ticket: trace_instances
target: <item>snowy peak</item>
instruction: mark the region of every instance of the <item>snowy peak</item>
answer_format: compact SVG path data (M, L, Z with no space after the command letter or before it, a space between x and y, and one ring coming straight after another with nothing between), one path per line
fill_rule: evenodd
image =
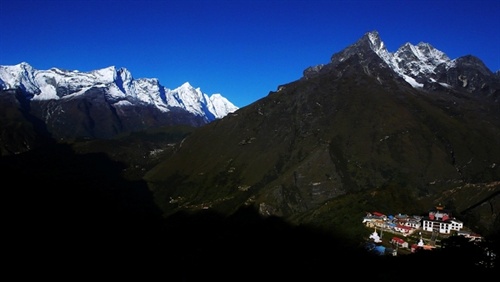
M179 87L171 91L175 94L175 95L181 98L181 100L189 102L195 102L191 104L200 103L206 103L206 94L202 93L201 89L199 88L195 88L188 82L186 82Z
M317 65L307 68L303 73L304 78L307 79L324 73L333 72L340 76L343 71L337 69L338 66L349 60L354 60L365 67L372 62L374 58L377 62L380 58L387 63L392 61L392 55L387 50L377 31L372 31L364 34L357 42L337 53L333 54L328 64ZM366 72L370 68L365 68Z
M228 113L232 113L239 109L234 105L227 99L217 92L216 94L211 95L210 98L211 104L209 109L215 116L215 118L219 119L223 117Z
M377 53L384 50L385 48L385 46L380 37L377 31L373 31L365 34L365 37L367 37L370 43L370 45L371 49Z
M377 31L373 31L366 34L365 35L369 40L370 44L370 48L383 60L387 63L391 61L393 56L392 55L386 48L384 42L381 40L379 35Z
M238 108L219 93L212 94L210 96L202 92L200 88L193 87L189 82L186 82L177 88L167 92L167 99L173 98L172 103L174 104L178 103L179 105L190 109L192 112L197 113L209 112L213 115L215 119L219 119L237 110Z
M17 88L18 87L24 90L31 92L35 92L38 88L33 83L35 71L29 64L23 62L17 65L7 66L0 66L0 86L2 90L5 89Z
M420 42L414 49L414 53L422 60L420 61L425 61L436 66L442 63L446 63L450 62L450 58L444 53L441 51L436 49L428 43Z
M392 62L396 71L405 75L416 76L422 73L425 74L431 74L435 72L436 67L442 64L450 64L451 62L447 55L427 43L420 42L417 46L407 43L402 46L394 53Z
M114 81L115 81L117 75L117 71L115 67L116 66L111 66L106 68L90 71L92 72L88 73L94 77L96 81L103 83L110 83Z
M166 99L168 104L174 106L184 108L193 113L197 115L202 115L207 112L206 108L209 101L208 96L201 92L200 88L195 88L191 86L189 82L185 82L185 83L175 89L166 91ZM213 115L213 113L210 114Z
M181 86L180 86L176 88L176 90L181 91L196 91L196 89L188 82L183 83Z

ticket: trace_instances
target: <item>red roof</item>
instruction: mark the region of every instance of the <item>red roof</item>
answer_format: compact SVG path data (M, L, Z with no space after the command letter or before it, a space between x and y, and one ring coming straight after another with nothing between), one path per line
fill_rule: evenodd
M373 212L372 214L376 216L383 216L385 215L379 212Z
M408 231L412 230L412 227L407 226L398 224L397 227L398 228L403 229Z
M397 237L393 237L392 240L393 241L398 242L396 243L403 244L405 241L402 239Z

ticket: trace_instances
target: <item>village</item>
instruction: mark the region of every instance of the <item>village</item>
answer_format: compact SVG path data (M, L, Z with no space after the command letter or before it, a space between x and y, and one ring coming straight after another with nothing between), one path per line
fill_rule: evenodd
M430 250L440 247L440 240L448 237L452 235L459 235L467 238L471 241L478 241L483 240L481 236L464 227L464 223L451 216L450 212L445 210L443 206L439 205L434 209L430 210L428 216L421 216L400 214L394 215L388 215L378 212L367 213L362 222L368 229L373 229L368 238L367 249L381 255L390 255L394 256L413 253L419 250Z

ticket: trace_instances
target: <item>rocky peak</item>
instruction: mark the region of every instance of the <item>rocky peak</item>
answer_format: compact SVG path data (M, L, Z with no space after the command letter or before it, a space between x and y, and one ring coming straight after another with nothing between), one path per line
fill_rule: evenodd
M475 56L471 55L467 55L456 59L455 62L458 68L459 66L462 67L472 68L476 69L482 73L487 74L491 74L491 72L481 60Z
M389 61L390 55L380 37L377 31L366 32L356 43L349 46L343 50L333 55L332 56L329 63L324 65L319 65L310 67L304 70L304 78L306 79L325 73L333 71L341 64L352 59L356 61L359 65L364 66L364 71L368 72L371 67L367 67L373 62L380 67L380 59ZM336 72L339 76L341 72Z
M366 41L368 39L371 49L377 53L380 51L382 51L385 49L385 45L383 42L380 38L379 34L377 31L373 31L365 34L360 40L362 42Z
M382 41L377 31L373 31L364 34L357 42L338 53L334 54L331 58L331 63L334 64L344 61L354 56L358 56L362 59L366 57L367 55L375 53L376 54L383 54L388 53L384 43Z
M436 49L431 44L421 42L415 46L409 43L407 43L402 46L394 53L393 60L394 65L400 73L417 78L422 74L427 74L425 75L433 74L436 67L444 63L448 65L451 61L446 54Z
M441 65L436 68L436 81L442 84L447 85L459 91L463 91L479 96L489 98L494 102L498 103L500 99L500 76L491 72L479 58L471 55L467 55L453 60L450 66Z

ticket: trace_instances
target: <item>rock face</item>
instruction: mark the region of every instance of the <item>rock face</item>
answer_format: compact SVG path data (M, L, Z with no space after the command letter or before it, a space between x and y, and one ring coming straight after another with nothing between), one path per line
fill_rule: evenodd
M186 138L177 152L148 172L145 177L166 214L187 209L192 210L208 208L223 212L230 212L242 206L253 205L261 214L278 216L294 221L345 225L345 213L362 215L367 210L387 209L387 213L402 211L415 214L433 207L438 202L446 202L460 211L473 215L480 202L497 208L500 173L500 108L498 104L499 78L472 57L449 60L444 53L422 43L417 46L404 45L395 55L387 52L377 32L365 34L358 42L333 55L329 63L305 69L303 78L278 87L279 90L233 114L199 129ZM498 209L487 215L491 220L483 226L494 227ZM476 183L474 192L465 188Z
M123 68L118 69L111 67L84 73L53 68L49 70L37 70L25 63L13 66L0 66L0 94L7 104L1 105L11 112L18 111L15 116L3 116L1 130L5 139L2 143L3 153L23 152L35 146L32 136L44 133L43 138L52 138L56 140L65 140L102 138L106 139L125 133L163 126L183 125L197 127L221 118L239 109L220 94L207 95L187 83L173 90L163 87L157 79L134 79L129 71ZM9 138L18 140L23 134L7 125L11 123L23 124L24 132L28 133L22 142L8 143Z

